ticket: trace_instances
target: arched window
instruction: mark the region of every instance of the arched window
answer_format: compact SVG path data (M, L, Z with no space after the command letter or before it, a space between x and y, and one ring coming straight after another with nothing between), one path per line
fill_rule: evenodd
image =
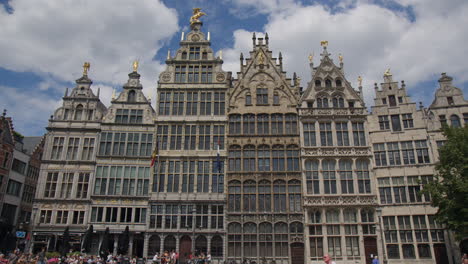
M332 83L330 79L326 79L325 83L325 87L327 88L331 88L332 87Z
M273 189L274 195L274 211L277 212L285 212L286 210L286 182L282 180L276 180L274 183Z
M321 87L321 81L317 79L316 81L315 79L315 87Z
M244 252L244 256L253 257L257 255L257 227L255 223L250 223L250 222L244 224Z
M344 221L344 222L349 223L357 223L357 213L355 209L346 209L343 211Z
M262 135L268 135L269 133L269 115L267 114L261 114L257 115L257 134Z
M248 145L244 147L243 154L243 171L256 171L255 156L255 146L251 145Z
M301 186L300 181L296 180L292 180L288 182L288 186L289 206L289 210L292 212L301 212Z
M326 213L326 222L329 223L340 223L339 215L339 211L336 209L328 209Z
M301 236L303 233L303 224L299 222L292 222L290 225L290 234L294 236Z
M455 115L451 115L450 120L451 118L451 123L452 127L459 128L457 127L461 127L460 119L457 115L453 114Z
M271 212L271 186L271 182L266 180L261 180L259 183L258 190L259 196L258 198L259 202L258 211L261 212Z
M287 147L287 171L299 171L299 149L297 145L291 145Z
M229 130L230 134L235 135L239 135L241 132L241 115L235 114L237 115L230 115L229 118Z
M255 212L256 210L256 184L253 180L249 180L243 183L243 207L244 211L249 212Z
M79 106L78 104L75 110L74 120L82 120L83 111L83 107L80 103Z
M367 161L365 160L360 160L360 159L356 161L356 174L357 176L359 193L371 193L370 179L369 172L369 166Z
M148 251L149 255L153 255L160 251L160 246L161 240L159 236L160 235L152 235L149 240L148 247Z
M228 211L231 212L240 212L241 204L241 183L238 181L230 181L228 185Z
M286 119L285 126L285 133L288 134L296 134L297 132L297 115L295 114L286 114L285 119Z
M271 133L274 135L282 135L283 133L283 115L281 114L273 114L271 117Z
M241 150L240 146L236 145L232 146L231 146L228 153L229 164L229 170L232 171L241 171Z
M211 249L210 249L212 257L222 257L223 255L223 240L220 236L216 235L211 240Z
M341 87L342 85L342 81L339 79L336 80L336 85L337 87Z
M341 183L341 190L343 194L350 194L354 193L354 187L352 171L352 161L350 160L340 160L339 163L339 171Z
M317 108L327 108L329 107L328 100L326 97L322 96L323 97L318 97L317 100Z
M245 99L245 105L247 106L251 106L252 104L252 98L250 93L247 93Z
M272 256L273 252L273 231L272 224L270 223L264 222L259 224L259 233L260 237L259 238L259 245L260 257L268 257Z
M273 171L284 171L285 169L285 155L284 146L280 145L275 145L274 147L273 145L272 157L273 167Z
M341 97L339 96L337 96L333 98L333 107L336 108L344 108L344 99Z
M237 223L230 223L228 226L228 231L230 235L228 237L228 252L229 256L234 257L241 256L242 254L241 245L242 247L242 241L241 239L242 235L242 231L241 224Z
M136 102L136 94L134 90L130 90L128 93L128 102Z
M319 186L319 166L318 161L314 160L306 160L305 165L306 180L307 188L307 193L310 194L318 194L320 193Z
M255 115L253 114L247 114L243 115L243 131L245 135L254 135L255 133Z
M174 236L172 235L168 235L164 240L164 250L169 252L176 249L176 240Z
M333 160L323 160L322 165L322 170L324 182L324 193L327 194L336 194L337 192L335 169L335 163L337 163Z
M275 242L275 256L280 257L288 256L288 227L286 223L281 222L274 224Z
M340 108L344 108L345 107L344 102L344 100L341 96L338 100L338 105Z
M269 171L271 170L270 165L270 150L269 146L265 145L261 145L258 149L258 170L261 171Z
M199 235L195 240L195 250L199 252L207 252L207 238L203 235Z

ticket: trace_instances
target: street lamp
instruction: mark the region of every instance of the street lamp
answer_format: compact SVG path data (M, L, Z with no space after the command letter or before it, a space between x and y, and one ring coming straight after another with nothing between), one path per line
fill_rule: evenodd
M382 210L381 208L377 208L376 211L377 217L378 217L380 233L381 239L383 259L383 264L387 264L388 260L387 262L386 250L384 240L383 224L382 217Z

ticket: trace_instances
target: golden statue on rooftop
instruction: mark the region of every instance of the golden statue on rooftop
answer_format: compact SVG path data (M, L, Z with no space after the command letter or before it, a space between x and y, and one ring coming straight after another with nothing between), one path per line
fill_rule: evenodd
M357 81L358 79L359 87L363 86L362 85L362 80L363 80L361 76L358 76Z
M87 76L90 66L90 63L88 62L84 62L83 67L83 75L86 76Z
M133 63L133 71L136 72L137 72L139 64L138 60L135 60Z
M341 53L340 53L338 57L341 64L342 62L343 64L343 57Z
M323 41L320 42L320 44L321 46L326 48L328 45L328 41L323 40Z
M310 63L314 62L313 61L313 59L314 53L310 53L312 54L309 54L308 58Z
M195 23L199 23L202 22L198 19L201 17L207 14L203 12L202 13L201 8L193 8L193 14L190 18L190 23L191 25Z
M389 68L384 72L384 76L391 76L392 74L390 72L390 68Z

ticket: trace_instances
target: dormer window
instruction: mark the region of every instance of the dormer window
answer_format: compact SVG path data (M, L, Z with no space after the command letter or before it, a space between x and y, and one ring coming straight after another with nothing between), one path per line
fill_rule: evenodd
M342 86L342 82L339 78L337 81L336 79L336 85L337 87L341 87Z
M331 88L332 87L332 83L331 80L327 79L325 82L326 89L327 88Z
M136 94L134 90L130 90L128 93L128 102L136 102Z
M454 105L454 102L453 97L447 97L447 101L449 105Z
M317 87L321 87L321 81L319 80L315 80L315 86Z
M268 103L268 89L266 88L257 88L256 96L257 104L258 105L267 105Z
M182 60L186 60L187 58L187 52L183 51L185 52L182 52L181 60L182 58Z
M200 58L200 47L190 47L189 56L189 60L199 60Z
M74 120L82 120L83 108L83 107L80 103L76 108L75 113Z

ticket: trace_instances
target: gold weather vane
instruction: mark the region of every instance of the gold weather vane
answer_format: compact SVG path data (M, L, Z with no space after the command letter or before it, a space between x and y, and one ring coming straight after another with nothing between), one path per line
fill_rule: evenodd
M343 57L341 53L340 53L338 57L341 64L342 62L343 64Z
M138 60L135 60L133 63L133 71L136 72L137 72L139 64Z
M384 73L384 76L391 76L390 69L389 67Z
M328 45L328 41L324 41L326 40L322 41L321 40L320 45L323 47L327 47Z
M190 23L191 25L195 23L199 23L202 22L198 19L201 17L207 14L203 12L202 13L201 8L193 8L193 14L190 18Z
M90 63L88 62L84 62L83 67L83 75L86 76L87 76L90 66Z
M360 76L358 76L358 80L357 78L359 85L360 86L362 86L362 77Z
M309 54L308 58L310 63L314 62L313 61L313 59L314 53L310 53L312 54Z

